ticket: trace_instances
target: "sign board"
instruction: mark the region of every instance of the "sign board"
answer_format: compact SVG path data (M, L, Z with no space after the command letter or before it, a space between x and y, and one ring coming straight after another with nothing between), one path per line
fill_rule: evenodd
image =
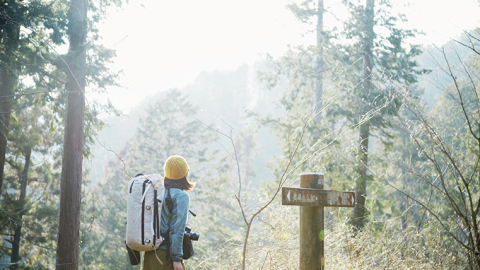
M295 205L300 206L300 243L299 270L310 270L314 269L321 270L325 270L325 254L324 243L325 239L324 220L325 207L347 207L354 208L356 203L355 198L355 192L328 190L324 190L324 174L317 172L305 172L300 175L300 188L282 187L282 205Z
M355 207L355 192L340 191L330 190L324 190L305 188L298 188L282 187L282 205L314 206L333 207Z

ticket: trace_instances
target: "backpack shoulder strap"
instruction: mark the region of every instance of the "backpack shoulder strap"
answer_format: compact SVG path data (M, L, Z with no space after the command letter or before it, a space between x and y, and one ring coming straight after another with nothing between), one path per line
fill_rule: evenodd
M167 192L167 196L164 197L164 203L163 210L168 221L167 240L166 260L168 262L170 258L170 249L171 245L170 232L171 218L169 214L172 214L173 210L173 204L170 191L170 188L166 188L165 192ZM167 209L164 208L167 207ZM168 212L167 210L168 208Z
M170 188L166 189L167 190L165 191L169 193L167 194L169 195L165 196L165 204L166 204L168 209L171 215L173 211L173 201L171 197L170 190ZM196 214L189 209L188 212L193 215L192 216L196 217ZM170 218L167 213L167 217L170 222Z
M165 198L165 204L166 204L170 214L174 213L173 212L173 200L172 200L170 188L168 188L167 187L166 192L168 192L167 196Z

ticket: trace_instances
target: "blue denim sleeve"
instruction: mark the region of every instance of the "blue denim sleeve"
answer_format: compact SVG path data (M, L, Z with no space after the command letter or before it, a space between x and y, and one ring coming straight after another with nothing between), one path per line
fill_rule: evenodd
M183 256L183 241L189 206L189 198L188 194L180 190L176 189L171 189L172 193L173 211L172 211L170 228L169 235L170 241L171 239L170 255L173 261L181 261Z

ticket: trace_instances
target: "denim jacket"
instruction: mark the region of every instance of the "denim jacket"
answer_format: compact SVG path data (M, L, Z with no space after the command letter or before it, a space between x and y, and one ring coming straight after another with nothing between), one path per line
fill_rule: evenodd
M172 213L169 212L166 201L164 202L160 228L162 236L164 234L169 233L170 245L170 256L173 261L181 261L183 254L183 238L188 217L189 203L190 202L189 195L185 192L176 188L170 188L171 195L173 206ZM160 249L167 250L168 240L161 243ZM165 199L166 199L169 191L165 191Z

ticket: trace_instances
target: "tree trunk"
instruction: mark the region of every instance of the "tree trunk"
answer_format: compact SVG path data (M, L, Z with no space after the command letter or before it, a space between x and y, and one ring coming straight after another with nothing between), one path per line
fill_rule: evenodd
M87 29L87 0L71 0L69 15L69 22L68 31L70 44L69 48L70 70L67 69L67 76L68 80L66 84L67 96L67 101L65 115L65 127L63 151L63 157L61 177L61 188L56 266L56 269L78 269L79 257L79 241L81 198L82 166L83 158L84 134L85 87L86 65L86 50L85 46Z
M0 61L0 192L1 192L3 185L5 157L7 146L7 136L9 129L9 123L11 112L13 94L15 86L17 82L17 74L15 74L19 69L14 57L18 49L19 37L19 32L20 30L18 25L12 23L4 23L0 40L4 45L4 53L7 57L6 61L2 63ZM10 5L15 5L15 1L10 1Z
M16 225L14 235L14 239L12 243L12 247L11 264L10 269L14 269L14 270L18 269L18 263L20 259L19 252L21 238L22 218L26 210L25 207L26 187L27 187L29 167L31 158L31 148L26 150L25 159L25 163L24 168L21 175L21 181L20 196L17 207L17 211L19 212L19 218Z
M366 196L366 189L368 177L366 167L368 163L368 151L369 129L369 123L365 123L360 125L359 144L358 155L357 176L355 183L356 203L353 213L353 225L358 229L363 228L365 224L366 212L365 204Z
M11 95L13 94L15 83L16 85L16 78L14 74L9 70L3 67L0 71L0 111L1 109L0 116L0 191L2 191L4 174L5 158L7 147L7 137L9 130L9 123L11 112L12 103L12 99Z
M316 56L316 77L314 87L314 101L313 105L315 114L314 120L318 124L321 120L322 96L323 94L323 72L324 68L323 53L324 47L323 49L324 44L323 35L323 17L324 9L323 0L318 0L317 19L317 26L316 30L317 38L317 47L318 53Z
M353 224L357 229L361 229L365 225L366 211L365 204L366 194L366 190L368 179L367 171L368 159L368 146L370 130L370 123L368 122L361 122L359 129L359 138L358 157L357 176L355 185L355 189L357 201L353 213ZM362 97L368 100L368 96L372 89L372 63L373 55L372 51L374 35L373 29L374 21L374 0L367 0L365 11L365 27L364 31L365 35L362 55L363 55L363 89ZM365 109L360 116L360 121L362 121L366 113Z

